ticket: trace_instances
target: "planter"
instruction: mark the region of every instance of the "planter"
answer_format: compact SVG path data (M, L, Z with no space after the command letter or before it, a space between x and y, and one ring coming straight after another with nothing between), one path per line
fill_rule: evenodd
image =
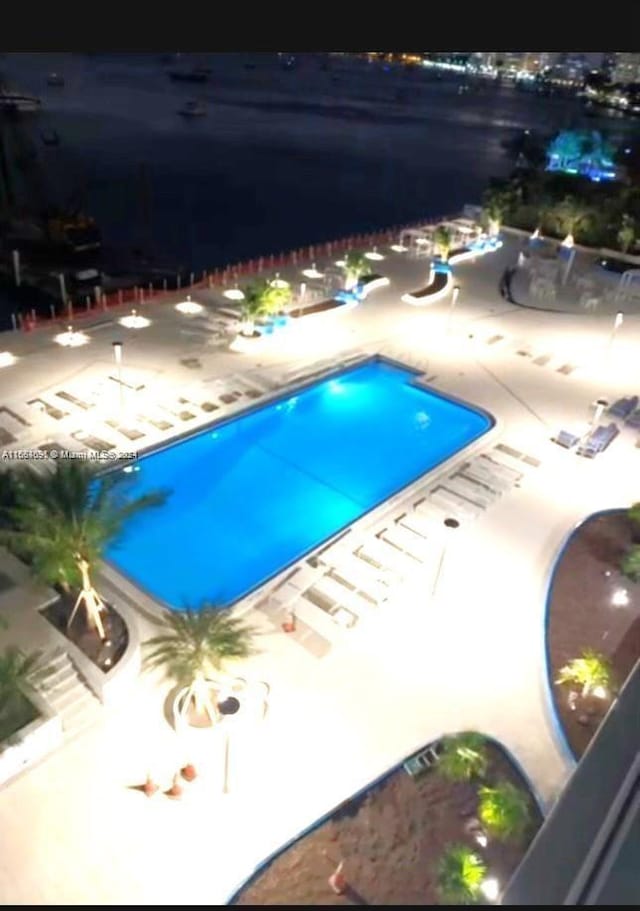
M33 765L62 744L63 736L61 719L51 709L44 699L37 694L30 694L28 701L32 706L36 717L14 732L0 745L0 785L4 784L25 769Z

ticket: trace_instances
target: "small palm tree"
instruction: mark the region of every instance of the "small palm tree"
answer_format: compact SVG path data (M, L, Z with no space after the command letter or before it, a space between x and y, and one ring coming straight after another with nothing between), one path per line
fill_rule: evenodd
M284 283L275 284L265 279L256 279L244 288L244 297L241 307L243 320L245 324L244 334L253 335L255 328L255 320L261 316L273 315L284 309L291 300L292 294L290 287Z
M364 253L353 250L346 252L344 260L343 270L345 274L345 288L350 289L357 285L362 277L367 274L370 268L369 263Z
M640 546L636 545L629 548L622 558L620 564L620 569L624 576L635 582L640 581Z
M102 555L108 544L116 539L129 519L144 509L162 504L166 498L163 492L152 492L130 499L123 488L127 476L121 472L114 472L98 478L92 464L78 459L56 461L53 471L41 474L29 466L13 473L14 503L3 510L9 528L0 529L0 543L5 543L30 560L37 575L48 584L57 584L67 591L80 591L69 621L70 625L80 604L84 607L89 626L105 638L101 615L105 606L90 582L90 568Z
M604 656L590 649L585 649L579 657L573 659L561 668L556 683L560 685L567 683L582 686L582 697L584 698L597 687L601 687L605 689L610 689L613 681L613 671L609 660Z
M483 777L486 773L488 762L485 737L473 731L459 734L445 737L442 742L443 749L438 762L437 769L445 777L453 781L460 781L469 780L474 777Z
M480 856L464 845L454 844L447 847L438 864L437 871L437 886L441 902L445 904L461 905L477 903L481 897L481 886L486 874L486 867Z
M448 258L451 247L451 231L443 225L438 225L434 232L433 239L437 250L442 260L446 262Z
M633 218L626 214L623 213L620 228L617 234L617 241L620 248L623 253L627 253L634 243L636 235L635 222Z
M479 799L478 814L489 833L502 840L517 839L521 838L527 830L530 820L529 802L526 794L519 788L507 781L500 781L494 787L482 786L479 790Z
M573 236L577 230L587 222L591 217L591 211L585 206L583 202L575 197L568 195L562 201L558 203L550 210L549 215L552 221L561 233L567 236Z
M148 667L162 667L167 675L179 685L188 687L187 701L193 701L196 710L200 715L206 711L212 716L208 678L229 660L246 658L254 653L252 642L254 631L226 608L218 608L210 604L204 604L200 610L166 611L162 621L166 631L144 643L144 647L149 650L145 660Z

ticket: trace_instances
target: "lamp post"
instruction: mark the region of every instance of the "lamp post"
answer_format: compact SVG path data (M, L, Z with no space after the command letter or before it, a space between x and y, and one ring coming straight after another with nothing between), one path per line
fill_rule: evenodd
M624 312L618 311L615 316L613 327L610 334L605 355L605 361L608 362L616 335L617 332L624 320Z
M603 398L598 398L593 405L594 409L594 413L592 418L591 425L592 426L596 425L600 419L605 409L609 406L609 402Z
M117 370L117 379L119 390L119 404L120 420L122 420L123 414L123 392L122 369L122 353L123 343L120 341L114 341L112 344Z
M449 331L454 308L455 308L460 290L460 288L458 285L454 285L452 291L451 300L449 309L448 313L446 330L447 334Z

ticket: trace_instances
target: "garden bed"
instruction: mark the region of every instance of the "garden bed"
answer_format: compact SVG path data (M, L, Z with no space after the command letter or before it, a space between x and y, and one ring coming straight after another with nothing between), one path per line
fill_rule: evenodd
M15 735L21 730L39 717L39 711L26 696L18 695L8 700L7 704L0 711L0 753L5 745L10 744Z
M76 646L80 649L87 658L104 673L110 672L116 665L126 650L129 639L128 629L122 617L111 605L105 604L107 610L101 614L106 637L104 643L95 631L88 626L84 609L80 607L75 616L72 625L68 629L68 621L75 603L75 597L68 595L62 595L59 600L47 607L41 612L43 617Z
M556 711L570 748L576 758L582 756L610 705L609 699L577 696L573 710L569 702L570 685L554 685L561 668L585 649L592 649L606 656L611 662L617 686L622 686L640 656L640 585L624 578L618 568L622 557L632 542L630 524L624 510L616 510L588 518L574 533L557 563L549 594L547 632L550 683ZM612 601L613 593L621 590L628 592L628 605L613 606Z
M243 887L231 903L263 905L278 904L298 905L349 904L414 904L422 906L437 904L436 868L446 846L455 843L465 844L482 854L490 872L504 887L517 867L542 820L540 812L531 798L532 822L528 836L518 845L501 843L491 839L487 847L480 849L466 828L475 814L477 803L476 788L468 783L451 783L432 769L413 780L401 766L361 796L344 804L332 816L281 853ZM489 766L487 781L504 778L528 791L524 778L498 746L488 742ZM328 886L328 878L342 859L349 890L343 895L336 895Z
M304 316L329 310L344 306L344 302L331 298L333 299L327 299L305 307L292 309L289 313L291 317L296 319Z

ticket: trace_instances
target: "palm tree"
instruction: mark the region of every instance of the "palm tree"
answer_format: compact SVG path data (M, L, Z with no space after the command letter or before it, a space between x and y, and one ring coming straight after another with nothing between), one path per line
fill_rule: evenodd
M369 262L364 253L353 250L346 252L344 260L343 270L345 274L345 288L348 290L357 285L362 276L366 275L370 269Z
M480 856L464 845L458 844L452 844L447 847L438 864L437 871L437 886L441 902L445 904L461 905L477 903L481 897L481 886L486 874L486 867Z
M552 221L559 231L567 236L573 236L577 230L587 222L591 217L591 212L579 198L567 195L549 211L549 215Z
M213 711L210 700L210 686L208 679L215 671L220 670L228 660L248 657L255 652L251 643L255 632L239 618L231 614L229 608L218 608L206 602L200 610L166 611L163 617L164 632L144 643L144 647L149 650L146 660L147 667L163 667L166 674L178 684L187 688L187 702L193 701L196 711L200 714L207 711L212 718Z
M607 658L591 649L585 649L579 657L573 659L560 669L559 676L555 683L559 685L567 683L582 686L582 697L585 697L596 688L601 687L606 690L610 689L613 681L613 670Z
M14 733L17 724L21 727L37 714L28 699L37 684L49 673L49 669L41 664L41 652L35 652L25 655L12 645L0 654L0 741Z
M494 787L482 786L479 790L479 800L478 813L488 832L500 840L518 839L522 837L527 830L530 820L529 802L526 794L518 787L507 781L499 781Z
M283 282L274 283L264 279L256 279L244 288L244 297L241 308L243 320L245 324L244 334L253 336L256 319L261 316L272 315L283 310L290 301L292 295L290 287Z
M451 232L443 225L438 225L435 229L433 237L434 243L442 260L446 262L451 248Z
M442 742L443 750L439 758L437 769L445 777L453 781L460 781L469 780L474 777L483 777L486 773L488 762L488 758L485 745L487 740L481 735L474 732L468 732L445 737Z
M491 236L499 233L502 221L507 215L512 213L521 202L522 192L520 187L513 183L507 186L493 187L488 188L483 195L483 205L482 209L483 219Z
M105 635L101 614L105 607L100 597L91 584L90 569L101 557L107 545L118 537L128 519L148 507L161 505L167 495L160 491L147 493L132 499L127 498L123 485L128 476L118 471L99 478L91 464L81 459L58 460L52 471L41 474L29 466L14 474L15 504L4 509L10 528L0 529L0 542L5 543L30 560L36 574L48 584L59 585L66 591L79 591L78 597L68 622L69 627L79 607L83 605L89 627L96 630L103 640Z
M635 229L635 222L633 218L627 214L623 214L620 228L617 234L617 241L620 248L623 253L627 253L634 243L636 234Z

